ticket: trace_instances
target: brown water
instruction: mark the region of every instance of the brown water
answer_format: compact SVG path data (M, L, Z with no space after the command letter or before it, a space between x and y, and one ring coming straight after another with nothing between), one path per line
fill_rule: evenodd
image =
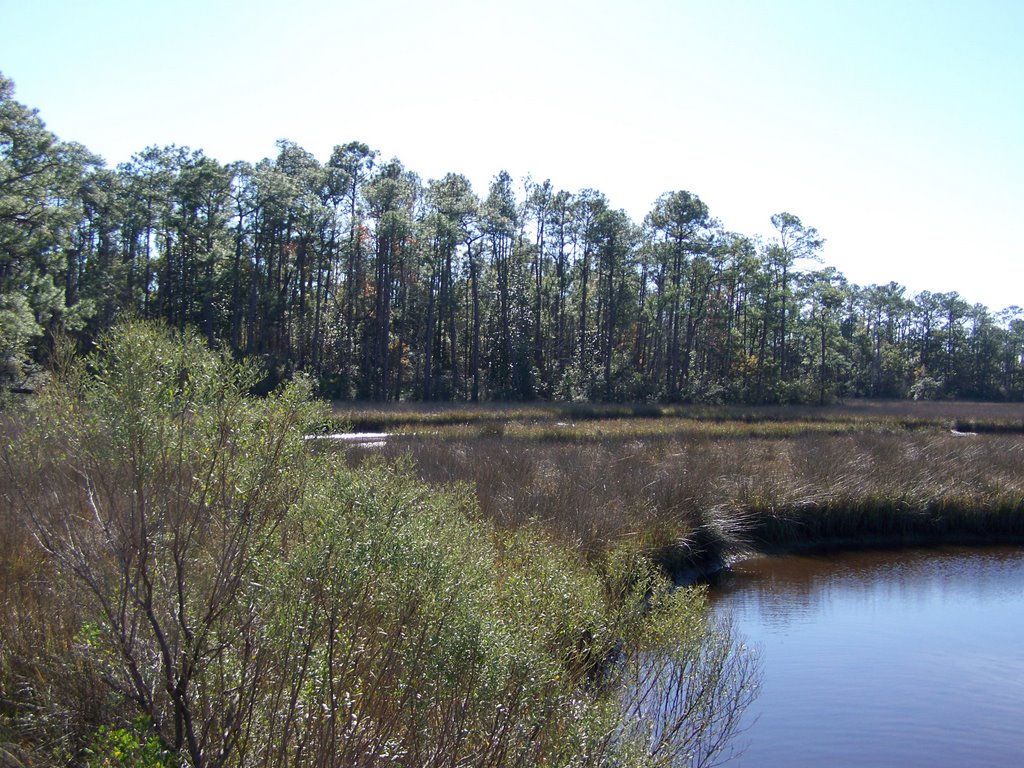
M746 729L736 742L745 751L725 765L750 768L815 766L992 767L1024 766L1024 547L882 551L765 558L743 562L716 580L710 595L716 611L732 615L737 632L760 652L764 675L762 691L746 715Z

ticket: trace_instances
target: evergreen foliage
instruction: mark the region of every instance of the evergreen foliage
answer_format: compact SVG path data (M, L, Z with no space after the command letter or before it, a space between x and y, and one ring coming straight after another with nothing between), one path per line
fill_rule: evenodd
M858 286L818 263L826 241L791 212L770 217L777 233L765 242L728 231L693 192L675 191L660 196L643 222L634 222L596 190L572 192L498 173L483 198L457 173L425 182L395 159L384 162L364 143L338 145L325 164L292 142L281 141L275 158L224 165L186 147L148 147L114 170L48 132L36 114L13 99L13 84L4 78L0 89L0 375L9 387L25 387L60 329L71 331L86 349L118 317L157 318L176 328L196 327L210 346L260 360L269 372L266 388L300 370L310 373L319 394L340 400L565 400L764 403L821 402L850 397L1020 399L1024 396L1024 316L1018 306L996 312L951 293L910 295L898 284Z

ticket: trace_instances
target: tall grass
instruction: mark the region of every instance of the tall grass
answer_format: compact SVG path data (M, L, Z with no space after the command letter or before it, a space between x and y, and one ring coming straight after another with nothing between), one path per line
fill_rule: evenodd
M709 555L806 543L869 542L875 540L1024 538L1024 437L1007 434L955 435L946 430L794 431L791 436L721 433L715 423L707 429L692 428L681 434L663 433L623 438L611 431L599 440L590 436L562 441L519 439L509 435L443 440L417 436L394 439L380 450L389 455L411 455L420 476L432 482L467 481L475 489L481 509L501 527L512 528L534 519L569 544L595 556L623 541L633 542L674 568ZM362 453L356 449L350 459L357 462Z
M777 424L822 430L830 426L841 430L851 426L870 431L892 431L936 428L975 431L1024 433L1024 404L951 401L862 400L831 406L711 406L703 405L552 403L516 404L398 404L388 405L335 403L333 410L336 419L359 430L391 430L402 432L429 430L436 435L445 436L448 428L505 430L511 424L538 428L545 435L544 428L575 427L577 436L608 428L609 422L625 422L614 429L620 434L631 430L643 432L676 430L679 426L657 427L651 422L666 420L708 428L711 424L731 425L734 433L743 433L744 426Z

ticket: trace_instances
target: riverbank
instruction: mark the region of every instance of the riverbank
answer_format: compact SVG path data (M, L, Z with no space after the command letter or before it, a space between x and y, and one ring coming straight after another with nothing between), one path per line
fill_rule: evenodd
M894 536L865 534L840 538L808 540L794 539L751 546L745 543L715 548L692 554L673 552L656 553L652 555L655 561L661 563L677 586L689 586L706 582L740 564L764 558L799 556L843 555L853 552L878 552L911 550L941 550L948 547L959 547L983 550L995 546L1024 547L1024 534L991 532L974 535L951 531L932 535Z
M411 457L416 474L432 483L466 482L474 489L482 514L503 528L537 522L567 544L596 559L623 542L644 551L674 574L717 567L740 553L831 547L886 546L913 544L1024 541L1024 406L1019 404L903 403L884 401L823 408L718 408L675 406L528 406L335 410L363 430L371 425L389 430L388 443L371 451L348 449L349 462L358 463L370 457Z

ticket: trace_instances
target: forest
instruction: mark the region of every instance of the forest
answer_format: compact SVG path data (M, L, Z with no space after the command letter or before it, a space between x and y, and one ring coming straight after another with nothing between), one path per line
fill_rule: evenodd
M482 195L458 172L429 180L360 142L339 143L324 163L294 142L279 140L276 158L223 164L186 146L147 147L113 169L83 146L53 136L35 110L15 100L13 81L0 77L0 377L8 389L32 389L33 376L47 364L56 335L70 335L84 351L120 318L158 319L174 329L196 328L210 347L257 360L266 372L264 391L302 370L312 376L318 396L340 400L493 401L525 400L693 403L826 403L853 397L1012 400L1024 398L1024 314L1018 306L996 312L952 292L911 294L898 283L858 286L824 263L825 237L791 212L771 215L774 235L766 240L730 231L693 191L668 191L656 200L642 223L633 220L598 190L569 191L499 171Z

